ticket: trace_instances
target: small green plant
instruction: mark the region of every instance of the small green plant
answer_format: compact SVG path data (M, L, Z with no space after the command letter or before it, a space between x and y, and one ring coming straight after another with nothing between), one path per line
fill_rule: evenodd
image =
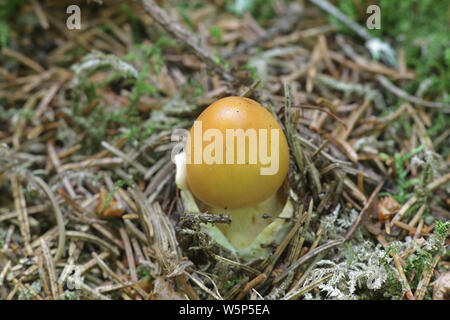
M6 109L2 106L0 104L0 120L6 120L13 119L13 122L15 122L19 119L24 119L28 120L32 119L34 114L33 110L27 110L22 108L20 109L14 108L10 108Z
M115 193L117 192L117 190L126 184L126 182L122 180L117 180L119 181L115 182L113 189L109 192L106 199L102 205L101 210L100 208L100 213L101 215L113 198Z
M150 271L148 267L142 265L137 267L136 272L139 280L140 279L151 279L152 277Z
M413 273L413 279L409 283L412 290L416 289L420 279L420 275L421 275L425 268L430 268L432 260L432 254L424 250L420 250L420 251L410 257L407 261L407 265L404 270L405 274L409 276Z
M224 66L226 70L230 68L230 63L222 57L219 53L217 49L215 49L214 52L214 61L216 64L220 64Z
M69 290L65 290L63 294L60 297L61 300L79 300L79 298L76 294L75 292Z
M222 43L222 31L219 27L213 26L209 28L209 32L212 37L213 37L218 45L221 45Z
M394 164L396 172L396 193L391 196L401 204L405 203L410 197L411 197L412 193L408 191L411 187L419 183L420 183L421 179L415 178L411 179L407 179L408 175L408 171L404 169L405 165L405 162L411 158L415 155L424 150L425 146L421 145L407 154L403 155L399 153L395 153L393 157ZM380 156L386 159L390 159L389 155L380 152ZM390 194L384 192L379 194L379 196L385 196Z
M78 128L87 133L83 143L88 151L92 153L97 152L101 141L107 138L106 130L112 128L121 128L125 137L135 146L153 132L154 126L143 121L137 109L137 105L143 95L158 96L157 77L163 64L163 47L173 45L173 41L165 37L161 37L152 46L141 44L136 45L131 52L121 58L96 51L92 52L84 57L81 62L73 66L75 76L73 81L72 98L73 121ZM103 104L101 93L104 88L118 86L130 90L127 96L129 104L120 108L111 110ZM98 82L90 82L90 77L100 71L110 73L105 81ZM92 104L96 104L86 115L86 105Z
M190 17L191 16L189 12L190 10L194 10L202 8L205 4L201 2L192 1L188 1L184 2L185 1L178 1L176 5L178 9L178 11L182 19L186 24L189 28L194 29L194 25Z
M383 297L386 298L393 300L397 300L401 299L403 292L403 286L399 279L398 275L393 271L392 267L386 264L384 267L385 267L386 272L387 276L385 284L383 293Z
M243 280L239 279L231 279L226 282L225 287L227 289L229 289L235 285L241 282Z
M143 44L136 45L134 50L121 59L126 62L131 61L142 64L135 80L130 98L130 111L134 116L136 113L136 105L143 94L154 95L158 92L155 82L151 80L159 73L163 63L163 53L162 48L165 46L174 45L173 41L166 37L162 37L152 46L150 46Z
M449 234L450 225L450 221L443 222L438 220L436 223L435 230L434 234L433 234L436 240L435 240L438 245L438 246L435 251L439 254L444 254L445 246L445 241Z
M134 43L140 43L145 36L145 27L142 26L140 21L139 19L133 11L129 4L123 1L120 5L120 10L125 13L128 17L132 30L132 32Z
M436 223L435 231L424 244L417 246L414 253L408 257L406 262L407 264L404 270L406 276L409 280L411 289L413 290L417 289L420 280L423 273L431 271L433 258L437 255L443 255L445 248L445 241L448 235L450 225L450 221L444 222L438 220ZM431 298L428 292L425 297Z

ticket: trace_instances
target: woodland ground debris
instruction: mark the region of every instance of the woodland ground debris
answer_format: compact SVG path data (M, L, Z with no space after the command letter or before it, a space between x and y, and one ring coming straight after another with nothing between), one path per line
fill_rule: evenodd
M369 34L389 43L396 51L396 68L374 59L360 38L340 20L315 6L328 1L255 0L239 1L165 1L161 8L158 1L92 1L82 4L83 29L69 31L65 27L67 1L7 1L0 13L0 299L417 299L445 298L445 281L449 269L450 181L449 77L450 55L445 13L449 4L445 1L378 1L388 25ZM189 129L202 110L218 98L243 94L266 106L284 128L290 146L289 195L295 206L294 229L268 259L244 263L216 244L200 229L203 222L228 223L227 217L204 214L194 219L182 204L174 180L175 168L169 157L174 144L169 138L175 129ZM339 0L338 9L351 19L364 26L369 1ZM386 221L378 220L378 208L384 197L397 201ZM411 10L419 23L402 14Z

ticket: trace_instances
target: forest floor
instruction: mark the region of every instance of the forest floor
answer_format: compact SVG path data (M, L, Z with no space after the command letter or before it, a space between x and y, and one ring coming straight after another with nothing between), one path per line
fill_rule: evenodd
M367 8L373 1L339 0L339 10L359 24L359 33L326 11L328 1L239 0L191 1L80 1L81 29L68 28L76 23L76 8L66 11L73 1L0 1L0 275L0 299L444 299L449 297L450 157L450 94L450 40L448 36L449 10L447 1L380 1L381 29L366 29ZM202 110L216 100L229 95L250 97L271 110L286 132L292 156L288 175L290 196L295 205L298 222L270 257L244 262L218 246L200 229L199 222L186 214L175 181L175 166L171 160L173 129L189 129ZM382 42L367 42L368 37L378 37Z

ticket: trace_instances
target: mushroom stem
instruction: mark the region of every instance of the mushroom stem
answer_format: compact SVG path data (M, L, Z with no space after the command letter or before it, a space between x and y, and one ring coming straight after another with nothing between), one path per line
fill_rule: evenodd
M255 205L243 208L233 209L224 209L208 207L208 211L214 213L228 214L231 218L231 224L224 224L218 225L218 227L233 246L236 250L241 250L249 246L261 232L266 227L273 221L273 217L278 217L282 210L287 199L282 194L282 190L279 191L267 199ZM269 219L264 216L269 214Z

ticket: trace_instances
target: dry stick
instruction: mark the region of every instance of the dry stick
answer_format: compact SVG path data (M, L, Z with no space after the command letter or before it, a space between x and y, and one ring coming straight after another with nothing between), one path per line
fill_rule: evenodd
M69 180L63 171L62 172L60 161L56 153L56 151L53 144L49 142L48 144L47 142L47 148L49 156L58 174L62 174L63 178L62 179L64 186L72 198L76 198L76 194Z
M445 112L449 112L450 110L444 108L450 106L442 103L434 102L429 102L411 95L399 88L389 81L384 75L378 74L376 77L377 81L385 88L391 92L395 95L406 100L410 102L428 107L435 108L443 108L444 110ZM354 60L363 60L363 58L357 55L354 51L352 47L346 44L342 38L338 38L338 43L341 47L347 56L348 56Z
M203 282L198 279L190 274L190 273L184 270L182 272L195 283L204 291L213 297L217 300L223 300L223 298L219 296L204 285Z
M122 249L124 249L124 245L122 241L113 235L113 233L99 224L94 222L94 223L91 224L92 227L99 232L108 239L113 242L119 247Z
M12 223L9 228L6 234L4 242L3 249L6 250L8 248L12 238L12 236L14 232L15 227Z
M395 221L394 224L396 226L411 233L415 233L416 232L416 228L412 227L409 225L403 222L399 221Z
M101 151L89 158L90 159L100 159L104 158L110 153L112 153L108 150L103 150ZM123 147L128 140L127 138L122 138L112 145L114 148L119 149Z
M329 142L329 140L324 140L320 146L311 154L311 160L312 160L327 146Z
M336 18L341 22L351 29L366 41L369 41L372 37L365 28L361 26L357 23L352 20L340 11L337 8L327 1L323 0L308 0L313 3Z
M391 221L391 227L393 226L396 221L400 220L407 211L417 202L418 198L416 195L413 195L402 207L394 217ZM426 189L430 192L432 192L441 186L447 183L450 179L450 173L447 174L433 181L426 186Z
M261 272L249 266L247 266L238 262L234 261L218 255L214 254L214 258L218 261L219 261L232 265L236 266L246 271L257 275L261 273Z
M323 282L324 282L329 279L334 275L332 273L322 278L317 280L306 286L302 288L288 296L283 297L282 301L283 300L292 300L297 298L312 290L313 289Z
M136 271L136 267L133 253L128 235L125 228L123 227L119 230L123 242L129 267L131 280L136 283L138 280Z
M60 160L69 156L81 149L81 144L77 144L73 146L61 151L58 155L58 157Z
M356 70L362 69L361 70L376 74L381 74L398 79L413 79L415 76L415 74L409 71L406 73L402 74L396 69L391 68L379 63L372 60L371 61L367 61L364 59L353 60L349 60L343 55L339 53L335 52L328 52L331 59L336 61L342 65L351 69Z
M9 259L8 261L1 272L0 273L0 287L3 286L4 279L5 279L11 266L11 262Z
M319 110L317 111L323 112L327 114L340 123L346 129L348 129L346 123L341 119L333 113L325 109L318 106L306 105L300 105L298 106L294 106L291 108L296 109L302 108L304 109Z
M345 237L345 240L349 240L352 236L353 234L356 230L363 216L367 210L368 210L375 198L377 196L385 182L386 178L385 177L378 185L372 193L371 195L360 212L359 215L348 232Z
M424 219L421 219L418 226L415 231L413 240L414 240L415 243L419 237L422 233L422 231L424 224Z
M183 275L179 275L175 277L178 286L179 286L184 289L184 291L191 300L200 300L200 298L197 294L193 287L188 283Z
M15 295L17 292L19 288L19 285L20 281L18 281L15 279L13 280L16 280L16 283L14 283L14 287L13 289L8 295L6 299L7 300L12 300Z
M315 249L322 238L323 228L324 227L320 226L316 234L316 238L309 249L308 252L312 252Z
M58 233L58 226L54 226L54 227L45 232L44 234L40 236L31 243L31 247L34 249L39 247L40 245L40 240L42 239L46 240L49 238L56 236Z
M215 282L207 273L197 270L196 273L197 274L201 275L208 279L210 283L213 287L217 296L221 297L223 299L220 294L217 284Z
M148 216L149 214L149 208L146 204L145 198L140 190L131 189L130 193L131 193L134 198L136 205L141 225L144 230L144 233L147 243L151 248L153 244L153 239L155 232L153 225Z
M118 189L118 193L125 203L130 207L132 211L136 213L137 211L136 205L135 204L131 199L127 193L126 193L124 189L120 188ZM124 215L123 218L126 219L126 215Z
M289 286L292 282L294 278L294 272L291 272L278 286L274 286L269 294L264 297L264 300L278 300L281 296L285 295L285 293Z
M66 193L63 189L58 189L57 191L60 196L66 201L66 203L73 207L75 210L74 212L81 214L85 214L89 215L89 211L80 205L73 199L70 196L70 195Z
M28 284L24 284L20 281L16 279L13 279L12 281L14 285L18 285L19 289L22 291L29 291L30 295L31 293L31 298L35 298L38 300L44 300L43 298L38 295L32 287Z
M58 90L62 84L62 82L58 82L54 84L53 84L47 92L39 104L35 111L33 118L33 124L38 125L41 117L47 107L56 94Z
M313 200L311 199L308 210L308 212L303 213L301 219L305 221L301 231L300 231L296 237L293 242L293 248L291 252L289 257L289 261L291 261L296 258L299 257L304 244L305 236L310 224L313 208ZM303 212L303 207L299 211L299 212Z
M190 32L184 28L178 23L172 20L167 13L152 0L142 0L145 9L149 15L169 33L191 49L195 55L196 55L212 69L223 76L226 81L232 82L236 82L236 78L226 70L218 63L216 63L217 57L197 43L200 43L196 37Z
M334 164L338 164L344 166L350 166L354 165L350 162L345 161L335 158L326 152L322 150L320 153L324 158L328 160L332 163ZM318 147L305 138L299 135L295 135L301 143L303 145L309 148L314 151L318 151Z
M35 273L41 268L36 264L35 264L31 266L26 270L22 273L24 279L25 278L31 277L37 274Z
M47 297L51 296L49 285L48 275L45 271L44 266L44 259L42 250L41 250L36 254L38 254L37 259L37 265L41 272L39 272L40 282L42 289L44 293ZM40 239L39 242L40 244Z
M328 188L325 195L324 195L316 209L317 215L317 217L319 217L324 209L327 205L330 205L330 197L331 199L332 195L335 195L335 192L338 185L338 183L336 180L332 182Z
M126 289L134 285L134 283L132 282L122 282L124 283L114 284L109 284L96 287L95 290L99 292L100 293L108 293L114 291L120 290L122 289Z
M385 77L381 75L377 75L376 78L381 85L395 95L408 101L415 104L422 105L426 107L435 108L442 108L446 113L450 112L450 106L443 103L426 101L422 99L416 97L409 94L393 84Z
M71 274L74 269L75 265L75 262L78 258L80 254L81 250L77 247L75 242L71 241L69 245L68 256L69 254L69 256L66 263L65 264L64 268L60 274L58 281L58 283L62 285L62 284L66 282L67 277Z
M139 163L135 161L134 161L127 155L118 149L117 149L109 144L105 141L101 141L101 145L110 152L114 154L118 157L122 159L130 165L137 169L141 174L145 175L147 171L147 169Z
M15 59L38 73L42 73L46 70L36 62L31 59L20 53L7 48L3 48L0 53L11 58Z
M130 232L141 241L141 242L146 243L147 241L145 234L139 229L129 220L124 218L124 216L122 216L124 223ZM139 220L139 215L138 218Z
M73 170L103 166L108 166L106 167L113 166L122 165L124 161L123 160L122 158L114 157L110 157L112 158L94 159L89 159L81 162L75 163L70 163L62 165L61 168L62 171Z
M29 223L27 210L22 187L20 184L19 179L16 173L11 174L11 183L13 194L15 209L19 218L20 226L20 230L25 243L25 247L27 255L31 256L33 252L30 245L30 238L31 240L30 231L30 227Z
M38 294L37 294L35 290L28 284L24 284L23 287L31 293L31 296L37 300L45 300Z
M79 271L80 275L81 275L98 264L98 260L94 258L93 258L80 267ZM106 251L103 251L98 257L102 259L103 260L109 257L110 253Z
M361 201L361 203L366 203L367 199L367 197L363 194L361 193L357 187L350 178L346 177L343 178L344 186L348 188L351 193L357 200Z
M347 120L348 127L346 127L346 130L338 130L337 133L338 139L346 140L349 136L355 125L359 119L371 104L371 99L367 98L366 98L362 105L358 108L356 109L352 112Z
M290 296L293 292L297 291L304 282L310 273L314 268L319 261L322 260L326 253L322 253L322 254L315 256L317 257L313 260L302 274L299 272L296 273L294 280L298 279L298 281L292 285L292 286L285 296Z
M248 97L252 94L255 89L261 82L261 80L257 80L252 83L252 84L245 92L240 95L242 97Z
M54 258L56 262L61 258L64 252L65 244L66 234L63 216L53 193L45 182L39 177L32 177L32 180L37 183L48 197L53 207L57 222L58 232L59 236L58 237L58 248Z
M287 276L290 272L294 270L307 261L321 253L326 251L332 248L340 245L344 243L345 239L344 238L331 241L323 245L316 248L315 250L304 255L294 263L280 275L276 278L274 279L273 283L277 283Z
M414 227L421 218L427 207L426 203L425 205L424 203L420 208L416 214L408 224L409 226Z
M102 239L96 236L89 234L81 232L75 231L67 231L66 234L67 237L72 238L79 239L92 242L97 244L98 245L107 249L116 256L119 256L120 254L119 250L114 246Z
M377 187L371 195L369 199L364 207L361 211L358 217L350 229L345 238L331 241L323 245L318 247L312 251L307 253L294 263L273 281L273 283L277 283L285 277L286 277L288 273L296 269L302 264L320 253L342 244L346 242L352 236L359 224L364 214L370 206L373 201L380 190L384 183L385 178Z
M132 238L131 236L131 242L133 250L135 253L136 259L136 263L139 264L145 263L145 259L144 254L137 238L133 236Z
M248 282L244 288L237 297L236 300L240 300L244 298L250 290L263 281L267 278L266 274L262 273L249 282Z
M302 220L299 216L298 214L297 219L297 220L295 224L280 244L275 251L272 256L267 267L265 268L264 273L267 277L268 276L270 275L275 265L279 258L286 248L291 241L294 236L297 232L303 222L304 218L304 215ZM301 207L301 211L299 211L299 212L303 211L303 207ZM312 199L311 202L312 204Z
M223 55L224 59L230 58L236 55L244 53L253 47L258 45L263 42L274 39L278 34L283 33L290 31L299 20L303 12L303 10L296 5L294 5L287 9L285 13L281 19L278 19L275 25L266 31L260 36L248 42L239 45L237 48L230 52Z
M67 279L73 283L77 283L79 287L79 289L89 296L97 300L111 300L111 299L95 290L90 287L83 282L77 280L70 276L69 278Z
M44 260L47 270L49 277L50 286L52 295L54 300L57 300L60 294L59 290L59 286L57 280L56 273L52 258L51 259L50 251L45 241L46 240L41 239L41 244Z
M107 274L119 285L123 286L125 282L109 267L97 253L93 252L92 254L94 258L97 262L97 265ZM141 295L144 296L146 295L146 292L135 284L137 281L132 280L134 281L127 283L126 287L130 286L134 286ZM130 295L132 294L131 290L125 287L125 291Z
M49 28L49 23L44 11L40 3L35 0L31 0L31 2L33 6L37 17L39 21L42 28L46 30Z

